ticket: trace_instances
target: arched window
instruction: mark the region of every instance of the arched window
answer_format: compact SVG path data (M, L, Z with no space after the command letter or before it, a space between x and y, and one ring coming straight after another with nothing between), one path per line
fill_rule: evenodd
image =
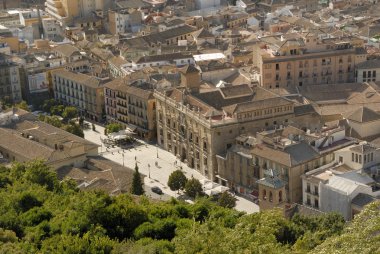
M279 191L279 202L282 202L283 200L282 191Z
M267 196L266 198L266 190L263 190L263 200L266 200Z
M269 193L269 201L272 202L273 202L273 195L271 191Z

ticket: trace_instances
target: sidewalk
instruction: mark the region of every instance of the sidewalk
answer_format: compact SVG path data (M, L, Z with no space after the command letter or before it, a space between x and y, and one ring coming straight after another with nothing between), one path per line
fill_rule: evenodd
M134 169L137 162L140 173L146 175L145 184L150 187L156 186L160 187L165 194L175 197L178 196L176 192L170 190L167 186L168 179L170 174L181 166L183 171L187 178L193 177L199 180L207 178L197 171L188 167L186 164L180 162L173 154L158 147L140 140L141 145L126 149L121 149L120 147L116 147L107 149L101 142L101 139L107 138L104 134L104 127L96 125L96 132L92 131L92 129L84 130L85 138L86 139L100 145L99 149L99 153L104 157L127 167ZM258 212L258 206L252 202L239 197L238 198L236 210L245 211L249 213ZM177 161L177 168L175 165L175 161Z

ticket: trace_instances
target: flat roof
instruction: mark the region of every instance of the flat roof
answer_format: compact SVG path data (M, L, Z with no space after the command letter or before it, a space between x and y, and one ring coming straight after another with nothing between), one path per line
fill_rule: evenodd
M194 59L196 62L203 61L208 61L213 60L224 59L227 57L222 53L209 53L207 54L193 55Z

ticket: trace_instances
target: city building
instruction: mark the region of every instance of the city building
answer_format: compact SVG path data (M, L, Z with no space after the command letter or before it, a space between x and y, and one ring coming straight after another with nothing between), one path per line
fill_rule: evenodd
M116 195L124 193L130 192L132 186L134 170L123 166L119 164L100 156L87 156L87 160L84 161L83 167L67 166L60 167L56 170L58 179L63 180L68 178L74 180L77 184L78 188L85 191L100 190L112 195ZM146 176L140 173L140 177L143 183Z
M331 162L334 158L333 151L352 144L355 141L345 138L345 129L337 126L329 128L324 128L312 134L309 129L307 132L291 126L289 126L257 133L256 136L241 135L236 138L236 143L224 153L217 155L218 171L218 176L222 184L226 185L241 194L250 198L255 199L262 200L262 193L259 192L261 183L265 182L266 172L271 169L279 180L284 182L277 186L285 186L286 192L282 192L286 202L293 203L302 201L302 188L301 175L308 171Z
M234 144L236 136L246 133L253 133L285 124L291 121L296 122L306 128L315 129L319 124L319 119L313 114L313 110L308 110L303 105L274 93L264 88L246 84L225 87L202 89L199 70L191 65L182 69L182 87L167 89L157 89L154 94L157 101L157 139L160 146L174 154L189 165L215 181L219 181L216 155L223 153Z
M136 46L142 46L154 48L160 47L162 45L178 45L178 41L188 41L193 39L192 33L196 31L196 28L188 25L182 25L182 26L166 30L162 32L151 33L151 34L130 39L123 41L127 45L131 47Z
M368 60L361 63L356 66L355 77L356 78L356 82L360 83L365 82L375 82L380 81L380 76L379 78L380 70L380 59L374 59L372 60Z
M128 83L123 79L116 79L104 85L105 103L105 110L108 123L119 123L123 126L135 132L140 137L147 140L154 140L156 137L156 112L155 100L153 96L153 84L143 80L139 80Z
M353 112L349 114L341 121L343 126L344 124L347 130L346 134L352 137L358 138L363 140L369 138L378 136L380 133L380 114L377 112L367 107L363 106Z
M140 10L134 9L131 10L127 9L120 9L122 10L117 10L109 11L108 14L109 24L109 28L108 28L112 35L113 34L122 34L130 32L138 32L140 29L142 25L143 18L143 14Z
M340 213L348 220L352 219L355 213L363 208L357 201L353 201L359 194L372 197L372 201L376 199L380 194L379 175L379 161L380 156L379 149L371 144L366 142L361 142L335 151L334 156L334 160L330 163L306 173L302 176L303 204L325 212L335 211ZM356 206L356 211L351 206Z
M13 62L10 56L0 53L0 99L8 102L9 103L16 103L21 101L22 97L20 81L19 68L17 64Z
M78 167L82 167L88 156L94 156L98 154L98 145L48 124L34 119L31 114L22 110L10 110L0 114L0 152L2 156L10 161L27 162L37 159L44 160L46 164L55 169L63 166L72 165Z
M366 51L362 48L363 42L359 39L352 37L328 38L324 39L313 33L310 32L305 34L299 33L289 33L281 35L272 35L259 38L262 45L258 48L256 65L260 68L261 78L260 83L262 87L271 88L284 88L294 86L303 86L319 84L346 83L355 82L355 67L360 63L366 61Z
M102 121L104 114L104 80L99 79L89 75L81 73L76 73L66 70L52 70L52 75L54 98L61 103L76 107L81 115L95 121Z
M50 16L54 18L63 26L68 25L72 22L74 18L83 17L88 17L96 13L97 10L105 10L109 9L112 5L112 1L108 0L47 0L45 3L45 7L46 11Z

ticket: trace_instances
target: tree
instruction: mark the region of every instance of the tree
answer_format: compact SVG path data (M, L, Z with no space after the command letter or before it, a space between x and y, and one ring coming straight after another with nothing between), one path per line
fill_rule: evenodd
M122 129L123 129L122 125L117 123L110 123L112 124L108 124L106 127L107 131L107 133L112 133L120 131Z
M64 128L64 130L68 132L78 136L84 138L84 133L83 131L78 124L74 123L71 123L67 125Z
M17 108L18 108L28 111L30 111L29 107L25 101L22 101L14 106Z
M194 178L193 178L189 180L188 180L185 186L185 193L190 197L194 198L199 195L202 195L203 193L203 189L201 184L199 180Z
M217 201L218 205L219 205L226 208L232 208L236 206L236 198L231 195L231 194L226 191L221 194L220 195Z
M82 126L83 126L84 122L84 118L82 115L79 119L79 125Z
M62 114L65 109L66 108L62 105L55 105L57 106L52 106L50 110L51 115L58 115L62 116Z
M45 122L54 126L58 128L61 128L62 127L62 123L58 116L54 116L48 117L50 116L45 116L44 121Z
M168 185L172 191L178 191L179 194L179 190L183 190L186 184L187 180L186 176L184 174L181 170L176 170L170 174L168 181Z
M37 161L33 161L27 164L26 168L25 175L24 174L25 179L33 183L40 184L38 185L46 186L48 190L52 191L53 190L59 185L56 173L49 168L49 167L45 165L43 161L39 160Z
M65 108L62 114L62 118L63 117L66 119L70 119L78 117L78 112L77 108L69 106Z
M133 179L131 189L131 193L135 195L143 195L144 193L143 185L140 174L138 170L138 166L136 162L135 169L135 171L133 177Z
M52 107L57 105L57 101L53 99L50 99L46 100L43 102L42 109L45 112L51 112Z

